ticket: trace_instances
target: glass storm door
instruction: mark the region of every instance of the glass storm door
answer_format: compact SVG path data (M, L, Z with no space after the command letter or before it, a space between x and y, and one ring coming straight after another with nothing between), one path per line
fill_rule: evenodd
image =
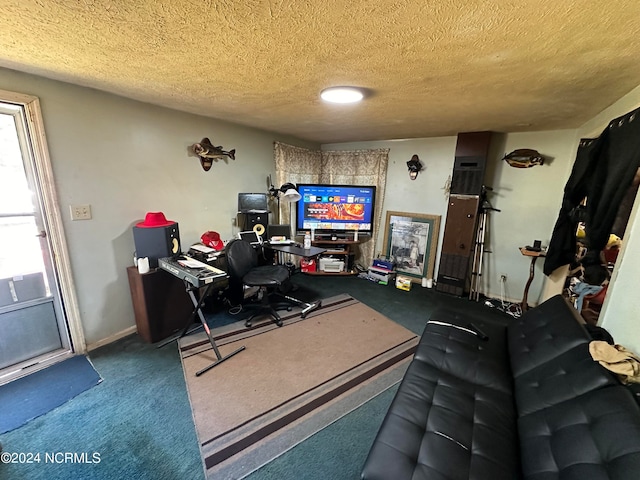
M35 371L66 356L72 349L52 260L51 247L42 213L40 191L36 178L31 144L23 106L0 102L0 384Z

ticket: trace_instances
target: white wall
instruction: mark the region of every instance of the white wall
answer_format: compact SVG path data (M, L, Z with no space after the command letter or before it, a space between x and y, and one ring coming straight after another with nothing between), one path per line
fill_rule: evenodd
M537 238L547 245L561 204L563 189L575 157L575 130L508 134L494 134L484 184L495 189L488 197L493 206L502 212L490 213L486 239L486 248L493 252L485 254L482 291L491 297L501 297L500 274L507 274L506 299L520 301L529 275L530 260L522 256L518 248L532 243ZM322 150L346 150L376 148L390 148L387 178L387 191L383 208L383 220L389 210L442 216L436 263L436 273L439 261L447 209L447 198L444 188L448 178L452 175L457 136L449 137L331 144L322 145ZM513 168L501 160L505 154L518 148L533 148L551 159L543 165L525 169ZM542 270L543 260L536 263L536 274L529 292L528 303L537 304L540 300L544 277ZM410 181L406 162L416 153L426 167L414 181ZM377 251L382 250L384 226L377 239Z
M488 246L493 253L486 255L484 275L485 289L489 296L501 296L500 275L507 274L506 298L520 302L528 278L531 260L520 253L519 247L530 245L536 240L540 240L543 246L548 246L561 203L564 187L574 161L576 149L575 130L552 131L503 134L495 135L491 150L492 157L485 176L486 184L495 188L489 198L493 206L502 211L489 214ZM534 149L546 157L544 165L524 169L511 167L501 159L508 153L521 148ZM543 286L546 279L542 270L545 261L542 257L536 261L533 281L529 289L528 304L535 305L542 301Z
M232 219L236 213L238 192L267 192L266 176L274 173L273 142L277 140L312 148L317 146L289 138L216 120L157 107L89 89L0 68L0 89L34 95L40 98L46 132L70 255L85 337L89 345L114 335L135 324L126 270L133 262L134 246L132 228L149 211L163 211L168 219L178 221L183 248L197 241L205 230L216 230L227 240L233 233ZM215 163L209 172L204 172L198 159L187 155L187 147L206 136L226 149L236 148L236 160ZM91 204L93 220L70 222L69 204Z

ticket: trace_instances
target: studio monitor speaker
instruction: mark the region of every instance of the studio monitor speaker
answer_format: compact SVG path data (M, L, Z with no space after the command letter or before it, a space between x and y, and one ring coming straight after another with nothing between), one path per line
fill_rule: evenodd
M181 253L181 249L178 222L167 226L147 228L135 226L133 228L134 241L136 252L138 258L148 257L150 268L158 268L158 258L175 256Z
M268 218L269 212L264 213L249 213L241 214L244 215L244 221L243 230L247 231L252 230L259 234L257 235L263 236L266 232L268 224Z

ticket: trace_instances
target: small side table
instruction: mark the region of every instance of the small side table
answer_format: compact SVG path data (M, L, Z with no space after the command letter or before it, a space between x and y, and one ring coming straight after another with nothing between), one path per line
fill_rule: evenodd
M529 250L524 247L520 247L520 251L522 255L531 258L530 268L528 281L525 286L521 307L523 312L528 310L528 305L527 301L528 293L530 286L534 278L535 270L535 264L538 258L546 256L546 251L537 251Z

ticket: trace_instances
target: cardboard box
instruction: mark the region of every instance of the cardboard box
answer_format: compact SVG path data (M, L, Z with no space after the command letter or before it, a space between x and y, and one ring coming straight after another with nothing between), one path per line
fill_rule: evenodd
M379 267L388 270L393 270L395 266L393 261L384 259L377 258L373 260L372 265L374 267Z
M411 289L411 285L412 283L410 278L402 276L398 276L396 279L396 288L403 290L408 291Z

